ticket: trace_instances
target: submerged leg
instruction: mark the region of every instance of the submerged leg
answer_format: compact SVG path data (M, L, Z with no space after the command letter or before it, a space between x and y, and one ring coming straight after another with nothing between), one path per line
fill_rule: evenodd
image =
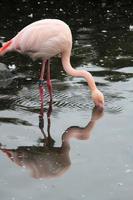
M52 84L51 80L50 76L51 78L50 73L50 60L48 60L47 65L47 84L48 90L50 97L50 102L52 102Z

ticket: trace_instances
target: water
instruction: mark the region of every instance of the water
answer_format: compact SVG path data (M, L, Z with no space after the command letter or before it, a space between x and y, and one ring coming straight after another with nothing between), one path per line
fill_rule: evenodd
M7 54L4 58L0 58L0 62L6 64L9 68L12 74L6 75L6 82L1 72L0 89L0 142L1 146L0 157L1 170L0 171L0 195L2 200L8 200L53 199L68 199L73 200L90 199L95 200L99 198L108 200L117 199L132 199L133 169L133 161L132 157L133 143L132 129L133 97L132 93L133 77L133 72L132 39L133 35L132 28L132 1L118 1L114 3L108 3L104 1L97 3L90 1L81 4L79 1L71 1L67 4L53 1L39 1L35 3L32 1L23 0L18 2L0 2L1 8L1 29L0 36L1 42L6 41L19 31L22 27L33 21L44 18L59 18L67 22L71 27L73 34L73 48L71 62L75 69L84 69L91 72L95 79L98 87L104 94L105 98L105 111L102 113L95 109L87 85L83 79L70 77L66 75L62 68L60 59L56 58L52 60L52 72L53 98L52 111L49 103L49 98L46 86L44 106L45 113L44 118L39 120L40 105L39 100L39 95L37 82L41 64L40 60L34 63L28 58L14 53Z

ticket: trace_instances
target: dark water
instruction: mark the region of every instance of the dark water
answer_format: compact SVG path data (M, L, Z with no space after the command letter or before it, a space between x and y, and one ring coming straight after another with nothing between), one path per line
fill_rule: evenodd
M28 0L18 1L0 1L0 40L3 42L11 38L24 26L34 21L44 18L58 18L63 20L69 24L72 30L73 36L73 48L71 61L74 68L79 69L84 69L91 72L95 79L98 87L104 94L105 98L105 109L103 113L93 108L93 105L87 85L83 79L70 77L66 75L62 68L61 63L59 58L52 59L52 64L53 103L52 111L46 86L44 106L44 125L42 119L39 120L40 107L38 86L37 82L41 65L41 61L33 62L28 58L18 54L12 53L0 58L0 62L6 64L10 70L8 74L1 71L0 80L0 142L1 146L0 159L1 168L0 173L0 195L2 200L59 199L74 200L89 199L94 200L101 199L110 200L114 199L129 200L133 198L132 190L133 180L133 158L132 154L133 148L132 122L133 112L133 71L133 39L133 6L132 1L113 1L110 3L106 1L99 1L99 3L92 1L66 1L66 3L59 1L32 1ZM48 137L42 137L44 133Z

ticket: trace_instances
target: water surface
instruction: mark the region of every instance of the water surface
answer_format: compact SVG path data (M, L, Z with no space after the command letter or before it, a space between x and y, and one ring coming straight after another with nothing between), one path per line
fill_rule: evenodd
M39 119L40 106L38 86L37 82L41 65L40 61L32 62L29 58L13 53L7 55L0 59L0 63L5 63L11 71L12 75L6 75L1 73L0 88L0 142L1 146L0 157L1 168L0 173L0 193L2 200L7 200L54 199L72 200L85 199L95 200L99 198L109 200L115 199L128 200L132 199L133 171L133 161L132 157L133 143L132 129L133 97L132 93L133 77L133 72L132 39L133 35L132 24L132 1L118 1L110 4L105 1L101 3L96 3L92 1L86 1L82 4L78 1L71 1L65 5L60 2L56 3L53 1L39 1L35 3L26 0L24 1L12 1L13 3L4 1L0 3L2 11L1 13L0 36L1 42L8 40L24 26L33 21L44 18L59 18L65 21L70 25L73 35L73 48L71 60L73 67L77 69L83 69L91 72L95 79L98 88L104 93L105 99L105 109L102 114L94 107L87 84L83 79L67 76L63 70L59 58L52 59L52 72L53 96L52 111L46 85L44 84L45 89L44 112L44 119Z

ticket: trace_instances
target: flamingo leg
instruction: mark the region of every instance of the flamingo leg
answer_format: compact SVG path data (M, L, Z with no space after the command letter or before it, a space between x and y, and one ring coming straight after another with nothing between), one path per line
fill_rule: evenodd
M48 60L44 60L42 64L41 72L40 75L40 79L38 80L43 81L44 79L44 75L46 66L48 62Z
M41 107L40 111L40 115L43 116L43 112L45 111L43 111L44 101L44 86L43 88L44 75L45 69L48 61L46 60L47 61L44 60L42 64L41 72L39 82L39 87L40 99Z
M50 102L52 102L52 84L50 76L50 60L48 60L47 65L47 84L48 90L50 97Z

